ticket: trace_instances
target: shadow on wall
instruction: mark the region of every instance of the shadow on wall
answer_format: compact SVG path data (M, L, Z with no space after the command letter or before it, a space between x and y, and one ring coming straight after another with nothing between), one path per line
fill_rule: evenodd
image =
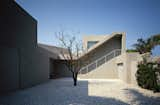
M53 75L52 78L57 78L68 77L72 77L72 74L70 70L69 72L67 65L66 67L65 61L61 60L54 60L52 63L52 65L54 69L53 69L49 71L53 71L52 74Z
M152 105L160 105L160 97L148 96L147 96L142 93L141 93L138 91L134 89L124 89L126 92L126 94L132 94L133 96L131 101L130 99L130 103L133 104L137 104L138 102L138 105L149 105L147 104Z
M93 96L88 96L88 81L78 81L78 86L76 87L73 86L73 82L70 80L66 79L62 81L60 80L62 79L54 79L56 80L51 80L47 83L24 90L9 94L4 96L0 96L0 105L40 105L129 105L119 100L117 100L113 98L108 98Z

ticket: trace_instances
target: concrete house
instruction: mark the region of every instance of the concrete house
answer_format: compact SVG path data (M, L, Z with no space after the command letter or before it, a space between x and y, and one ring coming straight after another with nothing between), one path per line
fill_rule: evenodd
M86 52L82 57L85 56L91 56L90 62L86 67L82 68L81 73L82 74L86 74L84 77L91 78L117 78L117 70L114 68L117 67L113 65L114 63L114 58L115 58L125 52L126 49L125 44L125 33L112 33L112 35L106 35L100 36L102 35L96 36L85 36L83 39L83 43L84 49L85 47L87 51ZM86 73L87 72L88 72L87 75ZM107 62L109 63L106 63ZM96 70L93 70L94 69Z
M136 80L135 75L137 68L137 63L143 59L139 53L127 53L126 50L126 36L124 32L120 33L115 32L110 35L89 36L85 36L83 39L83 45L85 49L86 47L86 53L85 53L81 56L84 57L87 55L91 56L90 57L90 62L85 66L81 69L80 73L79 78L92 79L120 79L125 82L128 83L137 85L136 84Z
M64 64L63 58L61 58L60 54L61 49L68 54L68 50L59 47L46 45L42 44L38 44L37 39L37 21L13 0L5 0L5 2L0 0L0 37L1 35L0 42L0 93L12 91L32 86L46 81L50 78L65 77L70 77L71 73L65 69L68 69ZM140 54L136 53L126 53L126 36L124 32L120 33L112 33L111 35L93 36L85 36L83 39L83 46L86 50L79 59L83 59L87 56L90 56L90 59L85 59L90 61L81 69L80 73L79 78L86 78L109 79L121 79L127 83L131 83L136 84L135 77L135 73L137 68L137 62L141 60Z
M143 59L139 53L127 53L126 50L126 34L123 32L115 32L110 35L101 35L95 36L97 35L85 36L83 38L83 47L85 48L85 52L83 53L79 59L86 59L84 60L89 62L83 67L82 67L79 73L79 78L86 79L120 79L125 82L128 83L137 85L136 84L136 80L135 75L137 68L137 63ZM68 54L67 50L53 46L43 45L44 44L39 45L39 46L44 48L53 52L55 52L55 55L58 55L58 58L53 60L52 64L54 69L50 69L51 73L51 75L61 77L70 77L71 73L67 70L66 71L67 67L64 64L63 58L60 57L60 51L62 50Z

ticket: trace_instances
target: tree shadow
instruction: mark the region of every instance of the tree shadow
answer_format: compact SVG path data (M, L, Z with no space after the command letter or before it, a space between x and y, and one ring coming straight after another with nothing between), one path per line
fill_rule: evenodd
M130 105L126 103L116 99L112 98L101 97L95 96L89 96L88 93L88 81L78 81L78 86L73 86L73 82L72 80L64 79L54 79L56 80L51 80L47 83L43 84L30 88L22 90L12 93L6 95L0 96L0 105Z
M146 105L160 105L160 94L158 97L154 96L152 96L146 95L142 93L135 89L123 89L125 90L125 94L132 94L133 95L131 99L130 100L131 104Z

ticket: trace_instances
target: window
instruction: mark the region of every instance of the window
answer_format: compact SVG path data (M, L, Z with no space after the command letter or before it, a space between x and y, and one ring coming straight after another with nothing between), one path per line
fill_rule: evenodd
M87 44L87 49L91 48L91 47L97 43L99 42L97 41L88 41Z

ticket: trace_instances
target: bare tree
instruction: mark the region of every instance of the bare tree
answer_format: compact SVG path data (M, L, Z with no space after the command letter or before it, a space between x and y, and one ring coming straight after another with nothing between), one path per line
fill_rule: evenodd
M78 41L78 39L76 39L75 34L70 34L70 35L65 32L62 30L59 32L55 33L56 37L59 41L61 45L61 47L65 48L66 50L67 48L68 53L66 54L62 49L61 54L62 60L66 61L65 62L65 64L70 72L72 73L72 77L74 82L74 86L78 85L77 84L77 77L79 72L81 68L84 64L85 61L84 60L80 58L81 53L82 55L83 49L81 41Z

